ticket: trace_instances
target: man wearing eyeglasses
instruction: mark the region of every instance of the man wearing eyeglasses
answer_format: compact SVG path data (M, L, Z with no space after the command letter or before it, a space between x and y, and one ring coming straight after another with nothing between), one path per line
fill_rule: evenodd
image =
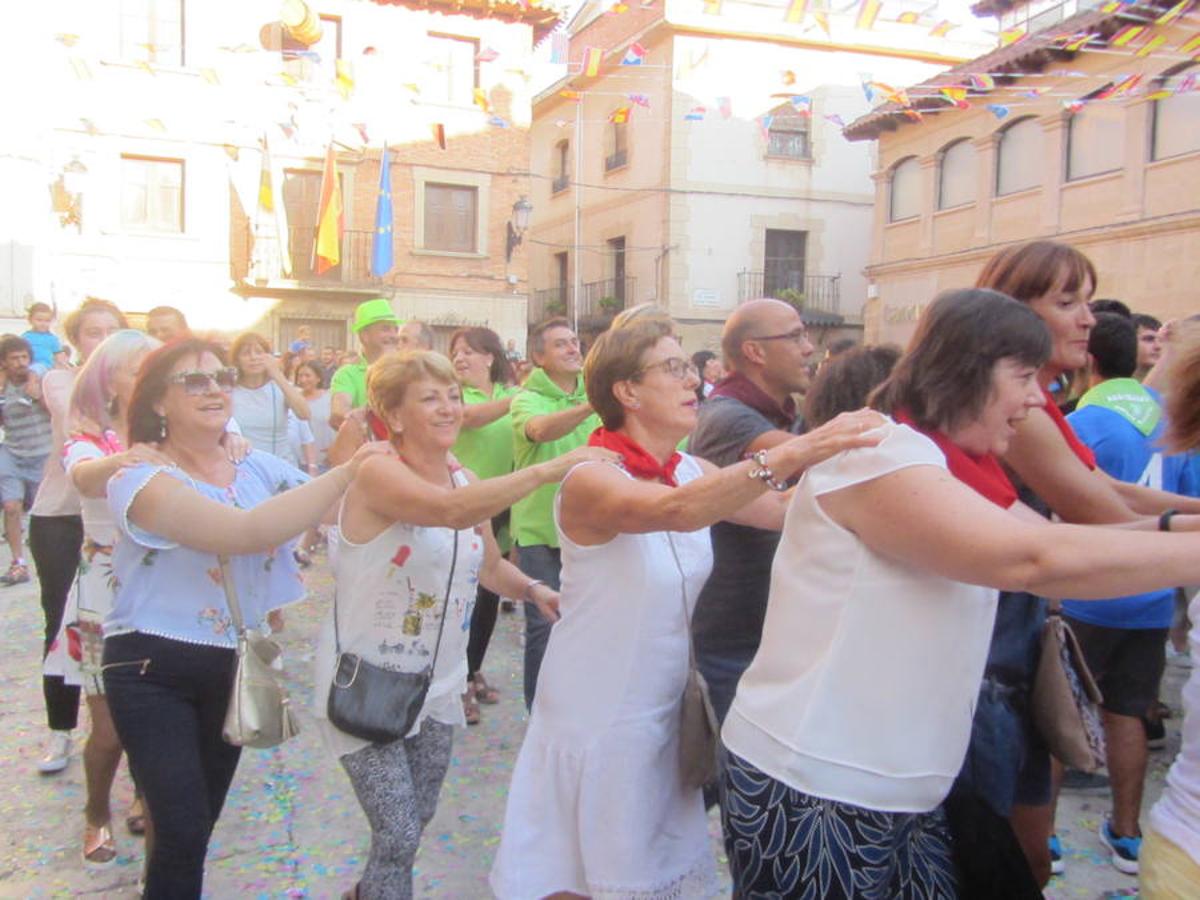
M582 373L583 360L579 339L564 317L542 322L529 333L529 350L536 367L511 402L510 413L514 434L514 469L519 469L553 459L583 445L601 423L588 404ZM512 533L518 548L518 565L523 573L557 591L560 587L561 555L552 511L557 484L544 485L515 503L512 508ZM527 709L532 706L538 675L553 624L531 603L525 603L524 693Z
M725 323L721 344L727 376L719 381L699 411L697 425L690 439L689 451L721 467L735 464L757 451L769 449L799 432L799 419L793 395L807 390L810 378L810 358L815 351L797 309L786 302L761 298L738 306ZM693 616L693 633L698 665L707 682L718 719L724 720L741 675L758 650L769 590L771 565L779 539L779 533L719 521L710 528L714 555L713 570L698 599Z

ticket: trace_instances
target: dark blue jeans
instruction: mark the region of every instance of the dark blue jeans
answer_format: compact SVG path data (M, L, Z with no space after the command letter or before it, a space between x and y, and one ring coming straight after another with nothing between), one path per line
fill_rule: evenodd
M154 823L155 838L143 896L148 900L200 898L208 843L238 764L241 749L227 744L221 734L234 674L235 652L230 649L198 645L136 632L106 639L103 676L108 705L116 728Z
M697 666L708 686L709 694L718 722L722 724L734 699L740 678L753 660L756 651L745 651L741 653L730 651L723 653L704 652L697 648Z
M524 669L524 696L527 708L531 708L535 694L538 676L553 624L541 614L535 605L524 602L525 628ZM544 545L518 546L518 565L522 572L534 579L541 580L556 591L560 589L561 555L560 549Z

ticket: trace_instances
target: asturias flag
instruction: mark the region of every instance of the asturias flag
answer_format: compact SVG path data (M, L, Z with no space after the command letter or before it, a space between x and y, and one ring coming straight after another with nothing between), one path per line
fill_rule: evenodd
M390 172L390 152L385 144L382 155L372 251L371 272L374 277L383 277L393 266L394 257L393 240L393 213Z
M340 247L344 225L342 195L336 169L332 143L328 147L323 173L318 220L318 228L314 250L314 270L319 276L340 263Z

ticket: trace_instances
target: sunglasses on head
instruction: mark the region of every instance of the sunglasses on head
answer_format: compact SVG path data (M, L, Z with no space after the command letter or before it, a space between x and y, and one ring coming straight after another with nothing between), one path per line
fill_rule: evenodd
M225 393L231 393L236 384L237 378L237 370L233 367L225 367L212 372L197 371L183 372L172 376L167 380L171 384L178 384L183 386L184 392L188 395L201 395L208 392L210 383L215 384L218 389Z

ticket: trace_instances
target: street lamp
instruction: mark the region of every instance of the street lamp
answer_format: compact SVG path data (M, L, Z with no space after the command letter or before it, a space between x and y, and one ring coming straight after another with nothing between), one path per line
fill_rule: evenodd
M59 218L62 228L73 224L81 231L82 197L87 167L75 156L63 169L56 181L51 185L52 209L60 214Z
M513 252L516 247L522 243L522 238L528 227L533 207L526 197L522 196L519 200L514 203L512 210L512 217L507 225L506 261L511 262Z

